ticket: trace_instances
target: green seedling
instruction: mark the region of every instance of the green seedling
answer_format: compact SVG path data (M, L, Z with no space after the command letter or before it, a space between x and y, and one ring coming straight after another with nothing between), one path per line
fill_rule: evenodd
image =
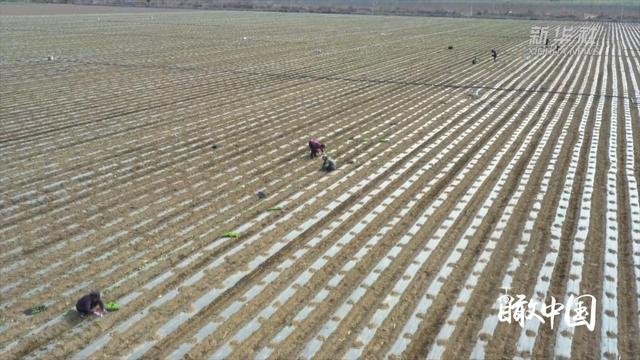
M37 305L39 306L35 306L24 311L24 314L29 316L37 314L42 312L46 310L47 307L44 305Z
M279 211L283 210L283 208L278 206L270 208L269 207L268 211Z
M382 139L381 138L380 143L388 143L389 141L389 139Z
M235 231L228 231L223 234L222 237L229 238L237 238L239 235L239 233Z
M114 302L110 302L105 305L105 309L110 312L117 311L121 308L120 307L117 303Z

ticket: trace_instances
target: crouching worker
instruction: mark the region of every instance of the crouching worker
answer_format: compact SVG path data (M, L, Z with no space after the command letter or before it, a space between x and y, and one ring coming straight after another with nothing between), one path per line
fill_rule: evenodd
M336 169L336 164L334 160L329 157L325 155L325 156L322 157L323 161L322 170L328 172L332 171Z
M316 139L312 138L313 139L310 139L308 144L310 149L311 154L310 157L313 158L317 157L320 153L324 154L325 145Z
M100 292L95 290L90 293L80 298L76 304L76 308L81 317L84 317L88 315L93 312L96 316L101 316L105 314L105 308L103 303L101 299Z

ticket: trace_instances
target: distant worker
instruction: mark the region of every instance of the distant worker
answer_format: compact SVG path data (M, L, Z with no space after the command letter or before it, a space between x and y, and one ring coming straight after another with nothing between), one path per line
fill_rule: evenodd
M324 154L325 145L321 143L321 142L314 138L313 138L311 139L310 139L308 144L311 152L310 157L313 158L317 157L320 153Z
M81 317L88 316L91 312L98 316L102 316L105 312L105 308L101 298L100 292L97 290L95 290L90 293L80 298L76 304L76 308Z
M492 57L493 57L493 61L495 62L497 58L497 51L495 49L491 49Z
M477 64L478 60L477 62L477 56L474 56L473 60L472 58L472 63L473 65Z
M336 169L336 165L335 161L331 158L325 155L325 156L322 157L323 161L322 170L328 172L332 171Z

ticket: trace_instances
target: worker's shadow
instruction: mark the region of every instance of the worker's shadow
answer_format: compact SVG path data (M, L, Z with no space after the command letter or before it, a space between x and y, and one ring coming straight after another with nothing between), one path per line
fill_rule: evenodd
M81 317L79 313L76 310L70 309L63 316L64 321L70 325L76 325L85 320L89 318L90 317Z

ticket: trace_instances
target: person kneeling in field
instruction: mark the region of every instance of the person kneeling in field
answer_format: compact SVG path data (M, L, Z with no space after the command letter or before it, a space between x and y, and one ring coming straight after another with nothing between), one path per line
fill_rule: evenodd
M329 172L335 170L336 168L336 164L334 160L329 157L325 155L325 156L322 157L323 161L322 170L325 171Z
M311 153L310 157L313 158L317 157L320 153L324 154L325 145L316 139L312 138L313 139L310 139L308 144L310 149Z
M93 312L95 315L100 316L104 315L105 309L103 302L102 303L100 292L97 290L95 290L90 293L80 298L76 304L76 308L81 317L83 317Z

